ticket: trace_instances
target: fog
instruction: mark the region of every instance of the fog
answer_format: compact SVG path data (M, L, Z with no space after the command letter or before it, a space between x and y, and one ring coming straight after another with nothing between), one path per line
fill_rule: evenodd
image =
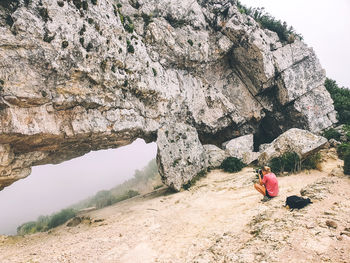
M107 190L133 177L135 169L140 169L147 165L149 161L156 156L156 143L146 144L143 140L139 139L127 146L116 149L91 152L81 157L73 159L57 165L45 165L33 167L31 175L14 183L0 192L0 234L15 234L17 226L27 221L36 220L39 215L47 215L60 210L81 200L93 195L100 190Z
M326 72L327 77L334 79L340 86L344 86L350 88L350 76L349 72L350 64L350 0L344 0L330 1L328 0L239 0L248 7L265 7L265 10L279 20L286 21L289 26L293 26L297 32L302 34L305 42L315 50L317 56Z

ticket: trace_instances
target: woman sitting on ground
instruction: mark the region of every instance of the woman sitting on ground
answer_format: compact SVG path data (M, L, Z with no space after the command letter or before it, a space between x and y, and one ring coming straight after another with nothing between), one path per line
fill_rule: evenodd
M262 194L263 194L264 198L263 197L262 201L266 201L273 197L277 196L279 191L278 182L275 174L271 172L271 168L267 166L262 167L263 180L261 177L260 173L258 173L259 179L259 184L255 184L254 186L256 190Z

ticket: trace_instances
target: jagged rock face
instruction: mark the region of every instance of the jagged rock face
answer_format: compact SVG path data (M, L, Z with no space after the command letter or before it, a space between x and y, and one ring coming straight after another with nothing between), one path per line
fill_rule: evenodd
M205 151L201 143L200 143L196 129L188 125L181 123L177 123L173 124L168 124L159 129L157 135L157 159L158 169L164 183L176 190L179 191L184 184L190 184L192 178L197 175L206 170Z
M237 9L233 0L219 1L122 0L118 2L110 0L30 0L0 1L0 161L0 189L29 174L31 166L49 163L58 163L84 154L92 150L115 148L130 143L137 138L144 138L147 142L156 140L158 130L166 124L184 123L194 128L198 134L201 143L221 145L224 141L246 134L255 134L257 144L270 141L293 126L317 132L336 122L332 100L323 85L325 74L312 50L299 40L291 44L282 44L275 33L262 29L252 18L242 15Z

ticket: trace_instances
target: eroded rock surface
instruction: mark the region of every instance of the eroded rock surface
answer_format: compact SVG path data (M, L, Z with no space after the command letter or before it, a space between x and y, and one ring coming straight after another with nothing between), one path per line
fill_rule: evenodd
M184 124L169 124L159 129L157 136L157 159L158 169L164 183L176 190L180 190L184 183L188 183L194 177L202 171L206 169L205 152L203 147L199 140L196 130L191 126Z
M294 152L298 154L302 158L306 157L306 156L315 152L323 147L328 142L326 138L319 136L307 131L295 128L292 128L281 135L277 138L271 143L262 145L261 153L258 158L260 164L263 165L267 163L271 158L278 157L287 152Z
M224 160L228 156L225 151L214 145L203 145L205 154L206 164L207 168L219 168L221 164Z
M148 142L156 140L158 129L169 123L183 123L193 128L202 144L218 144L242 135L255 134L257 144L268 142L290 128L295 127L309 130L316 133L336 122L332 100L323 85L325 74L312 49L298 39L292 44L281 43L275 33L261 28L253 19L240 13L236 7L234 0L217 1L123 0L116 2L111 0L55 1L48 0L12 1L0 1L0 145L0 189L30 174L32 166L50 163L58 163L84 154L92 150L114 148L128 144L137 138L143 138ZM172 182L171 174L164 173L165 182Z
M247 135L241 136L224 143L224 147L227 154L229 156L235 157L242 160L245 164L249 164L254 161L257 160L260 153L256 152L254 152L254 149L253 134L251 134Z

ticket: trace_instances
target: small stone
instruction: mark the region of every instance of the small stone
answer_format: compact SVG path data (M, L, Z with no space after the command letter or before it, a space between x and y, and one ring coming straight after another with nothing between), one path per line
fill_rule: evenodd
M331 147L335 147L339 145L340 144L342 143L334 139L330 139L329 142Z
M333 212L329 211L325 211L324 214L326 215L330 215L334 216L336 214Z
M311 224L307 224L306 227L307 229L311 229L315 228L315 224L313 223L309 223Z
M340 167L337 167L333 169L329 174L329 176L342 177L344 176L344 172L342 167L338 168Z
M336 229L338 226L336 222L331 220L327 220L326 223L327 226L332 228Z
M344 231L339 234L341 235L345 235L349 237L350 237L350 232Z

